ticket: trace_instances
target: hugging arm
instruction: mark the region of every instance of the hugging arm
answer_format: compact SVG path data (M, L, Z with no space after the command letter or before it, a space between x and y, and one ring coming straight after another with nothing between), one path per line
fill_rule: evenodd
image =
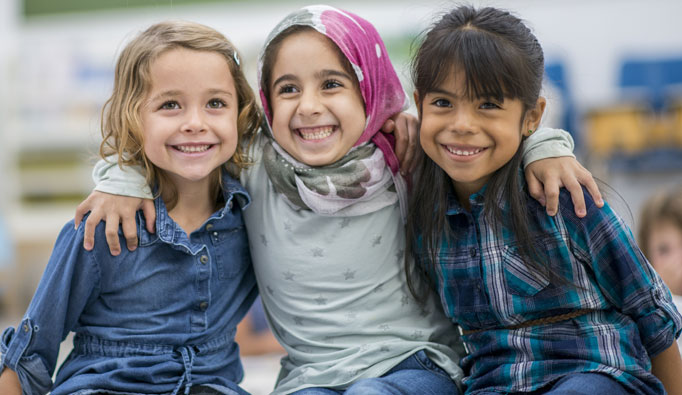
M529 193L545 207L549 215L554 215L558 212L559 192L560 188L564 187L570 192L574 206L575 214L583 218L586 214L585 200L581 185L586 187L598 207L602 207L603 203L600 191L591 173L578 162L573 154L573 140L569 134L563 130L547 128L541 128L525 140L523 157L525 172Z
M94 235L97 224L102 220L106 220L106 238L112 255L117 255L121 252L118 234L119 223L121 225L128 249L132 251L137 247L137 229L135 215L137 210L142 209L145 217L147 230L153 234L156 214L151 192L144 177L135 166L123 169L116 164L116 158L108 158L108 161L100 160L93 170L93 179L96 184L95 190L77 208L75 215L75 224L77 228L86 212L91 212L85 223L84 249L91 250L94 246Z

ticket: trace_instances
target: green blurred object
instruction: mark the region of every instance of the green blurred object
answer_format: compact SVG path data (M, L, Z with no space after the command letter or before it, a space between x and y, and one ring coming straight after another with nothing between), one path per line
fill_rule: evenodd
M99 0L95 1L89 0L23 0L23 13L25 17L29 17L55 14L79 12L115 10L146 7L164 7L183 6L196 4L223 3L231 3L242 2L245 0Z

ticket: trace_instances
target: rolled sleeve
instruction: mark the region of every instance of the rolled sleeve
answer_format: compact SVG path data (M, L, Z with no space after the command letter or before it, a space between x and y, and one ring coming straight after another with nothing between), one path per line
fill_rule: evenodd
M22 389L22 394L28 395L33 394L46 394L52 387L51 375L44 362L37 354L25 355L27 349L35 332L39 330L30 318L26 318L21 323L17 329L13 328L8 328L3 332L0 344L0 350L2 354L1 360L3 368L8 367L17 373Z
M574 141L569 133L561 129L545 128L541 128L526 139L523 145L523 162L524 168L531 163L538 160L555 157L575 157L573 152L574 148Z
M94 190L115 195L120 195L145 199L153 199L153 195L149 186L145 178L141 173L141 169L135 166L127 167L121 167L117 165L117 156L111 156L104 160L99 160L93 169L92 178L96 185Z
M642 342L650 358L668 348L679 335L682 328L682 317L673 303L671 293L658 275L648 262L636 244L629 228L607 203L602 209L596 207L590 197L586 195L587 213L584 219L575 217L572 221L582 227L579 235L571 235L572 240L580 238L587 247L585 258L591 259L591 266L602 293L606 299L624 314L628 315L637 325Z

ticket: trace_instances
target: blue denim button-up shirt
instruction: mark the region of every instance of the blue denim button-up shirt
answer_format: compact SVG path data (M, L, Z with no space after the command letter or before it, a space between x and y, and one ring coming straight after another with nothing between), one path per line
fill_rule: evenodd
M111 391L120 394L182 393L193 385L210 384L226 393L243 393L237 384L242 378L243 372L234 338L236 325L246 314L257 294L257 290L241 211L250 201L249 195L237 181L225 175L223 181L225 206L216 212L198 229L188 236L169 216L162 199L156 199L156 234L147 233L142 215L138 214L139 247L133 253L124 248L120 256L112 256L108 251L103 222L97 226L94 251L83 250L84 226L74 229L73 220L62 229L35 295L24 318L17 329L7 328L1 337L2 364L18 372L24 394L82 394ZM71 330L75 333L73 350L58 372L54 386L51 382L61 342Z
M609 375L633 393L653 394L662 393L663 386L651 373L650 356L655 356L672 344L682 328L682 319L672 302L670 292L646 260L634 242L630 230L607 204L600 210L586 193L587 215L583 218L576 217L569 193L562 189L558 214L551 218L539 203L527 195L528 213L536 248L541 251L554 273L567 281L550 281L548 274L529 269L518 252L514 235L508 228L489 221L484 211L482 193L473 194L470 199L471 211L465 211L453 195L449 201L447 220L453 233L449 241L442 242L432 276L446 314L465 330L482 330L462 337L470 353L460 362L467 376L464 381L467 393L493 391L505 393L534 391L568 374L579 372L597 372ZM504 328L544 317L553 316L588 308L590 313L556 323L511 329ZM508 203L499 201L504 216L510 215ZM418 261L425 262L429 257L421 250Z

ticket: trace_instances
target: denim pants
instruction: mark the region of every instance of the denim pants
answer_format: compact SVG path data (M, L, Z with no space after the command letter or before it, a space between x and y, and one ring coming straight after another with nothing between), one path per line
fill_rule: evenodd
M426 395L459 394L459 389L446 372L433 363L422 350L404 360L382 376L377 378L367 378L359 380L345 390L337 390L317 387L307 388L294 392L295 395L335 395L339 394L352 395L393 395L422 394Z
M594 395L626 395L630 393L615 380L608 375L597 373L578 373L565 376L554 383L546 387L530 393L517 393L527 395ZM499 392L478 392L477 395L499 395Z

